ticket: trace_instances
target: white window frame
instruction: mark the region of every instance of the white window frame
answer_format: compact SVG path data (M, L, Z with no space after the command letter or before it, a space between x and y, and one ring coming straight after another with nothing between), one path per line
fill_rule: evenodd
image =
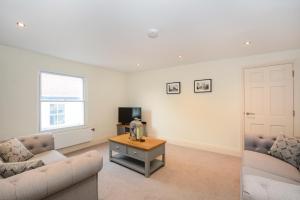
M39 132L54 132L72 129L82 128L86 127L86 85L86 81L84 77L73 75L60 73L45 71L39 71L38 77L39 75L38 97L39 105L38 105L39 115L38 124L39 122L38 128L39 126ZM57 128L53 129L42 130L41 123L41 103L44 102L52 102L52 101L47 101L41 100L42 89L41 86L41 76L43 73L56 75L82 79L83 85L83 99L79 101L70 100L66 101L60 100L62 101L56 101L58 100L53 101L54 102L83 102L83 125L66 127L61 128Z

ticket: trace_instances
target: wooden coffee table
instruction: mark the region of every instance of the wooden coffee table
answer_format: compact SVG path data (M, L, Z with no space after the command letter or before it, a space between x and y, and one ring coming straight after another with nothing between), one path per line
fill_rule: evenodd
M129 140L129 134L124 134L122 135L116 136L109 139L109 157L110 161L114 162L131 169L143 174L147 177L152 173L165 165L165 145L166 141L149 137L145 137L145 142L133 141ZM157 158L161 155L161 159ZM118 154L113 154L114 151Z

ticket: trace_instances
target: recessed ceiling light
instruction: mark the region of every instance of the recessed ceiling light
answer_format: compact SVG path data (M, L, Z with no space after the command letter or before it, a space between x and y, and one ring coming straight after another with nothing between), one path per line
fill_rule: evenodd
M177 57L180 59L182 59L182 56L180 55Z
M18 21L16 24L17 28L22 29L26 27L26 26L24 22Z
M250 44L251 46L251 41L246 41L244 44L249 46Z
M138 67L141 66L138 62L137 65Z

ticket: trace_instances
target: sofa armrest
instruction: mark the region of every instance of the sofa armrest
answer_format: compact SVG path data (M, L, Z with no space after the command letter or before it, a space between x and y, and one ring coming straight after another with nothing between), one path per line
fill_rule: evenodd
M42 133L44 134L38 134L27 136L19 137L18 140L22 142L26 148L32 152L34 154L38 154L47 151L54 150L54 138L52 134L46 133Z
M89 151L89 152L76 156L51 164L29 171L4 179L0 179L0 199L11 200L27 199L34 200L42 199L48 196L65 189L90 177L97 174L102 168L103 164L102 156L99 152L95 151Z
M269 136L250 134L245 134L244 140L245 138L245 144L244 146L245 150L255 151L261 153L268 154L268 152L272 146L275 140L276 140L276 136Z

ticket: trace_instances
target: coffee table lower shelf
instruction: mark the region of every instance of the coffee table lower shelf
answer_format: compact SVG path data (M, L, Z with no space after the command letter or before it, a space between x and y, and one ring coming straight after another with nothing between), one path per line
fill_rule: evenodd
M111 161L126 167L136 171L143 174L146 174L145 167L145 163L142 161L137 160L127 156L119 154L117 154L110 158ZM156 159L155 159L150 162L150 174L159 169L159 168L164 166L164 162L160 160Z

